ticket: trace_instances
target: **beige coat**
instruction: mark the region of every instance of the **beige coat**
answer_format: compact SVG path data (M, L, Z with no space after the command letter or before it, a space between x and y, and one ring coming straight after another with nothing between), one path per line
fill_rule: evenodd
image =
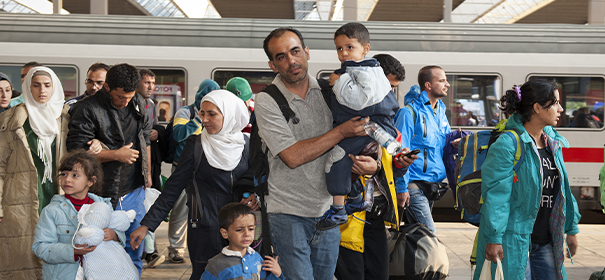
M34 233L39 216L38 211L39 204L38 200L37 173L23 126L28 117L28 113L24 104L20 104L0 114L0 215L1 219L0 224L0 279L41 279L41 261L33 254L32 247ZM66 139L68 128L69 116L68 111L70 107L66 104L58 121L61 134L56 139L56 164L66 152Z

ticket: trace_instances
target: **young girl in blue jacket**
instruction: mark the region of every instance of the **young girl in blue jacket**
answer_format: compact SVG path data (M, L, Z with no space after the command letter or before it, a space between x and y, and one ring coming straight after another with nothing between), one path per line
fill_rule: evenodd
M82 249L75 249L72 245L72 239L77 229L78 224L77 213L84 204L91 204L100 200L111 206L110 198L102 198L88 192L102 187L103 173L101 165L94 155L90 154L83 150L77 150L66 155L63 159L58 169L60 186L66 195L55 195L51 200L50 204L43 209L37 224L32 249L37 256L43 261L42 274L44 279L75 279L82 256L94 250L95 246L88 247L87 244L77 245ZM115 240L125 245L125 232L104 229L105 234L104 241Z
M569 258L575 254L578 243L576 237L580 217L576 201L571 191L562 155L562 147L568 147L568 142L553 129L563 112L556 84L543 80L531 80L520 86L507 91L500 101L500 109L509 116L505 129L516 129L519 133L519 145L524 145L524 159L516 175L513 170L513 163L516 147L511 137L499 137L490 148L482 168L482 195L484 202L481 209L482 214L478 238L477 253L477 268L473 279L479 279L484 261L502 260L504 279L510 280L531 279L568 279L563 265L565 244L567 240L567 254ZM497 266L492 265L492 276Z

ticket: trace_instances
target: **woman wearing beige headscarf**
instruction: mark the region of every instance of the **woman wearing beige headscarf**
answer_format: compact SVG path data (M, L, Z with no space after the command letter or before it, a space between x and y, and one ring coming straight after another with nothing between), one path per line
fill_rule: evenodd
M22 86L24 102L0 114L0 279L41 279L41 262L33 253L31 249L36 225L41 210L59 190L56 177L56 164L66 151L65 142L69 117L67 113L70 107L64 105L64 94L62 86L56 74L48 67L34 67L27 73ZM69 232L59 232L59 237L62 233L69 236Z

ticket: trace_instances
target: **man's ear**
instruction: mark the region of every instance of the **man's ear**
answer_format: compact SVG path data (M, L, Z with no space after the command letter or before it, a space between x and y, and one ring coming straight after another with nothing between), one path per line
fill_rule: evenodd
M110 89L107 83L103 83L105 84L103 86L107 93L108 92L109 94Z
M273 62L274 61L268 61L269 68L270 67L273 71L274 73L278 73L278 69L275 66Z
M425 82L424 87L427 92L432 90L432 86L431 82Z
M228 239L228 237L227 230L223 228L220 228L220 232L222 236L224 239Z
M304 50L307 56L307 60L310 60L310 52L308 46L305 46Z

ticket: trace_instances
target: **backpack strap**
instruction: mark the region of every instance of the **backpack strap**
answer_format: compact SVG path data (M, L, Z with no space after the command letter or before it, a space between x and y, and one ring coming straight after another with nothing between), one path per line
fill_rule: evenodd
M407 108L409 110L412 116L414 124L416 123L416 114L413 108L410 104L408 104L404 107Z
M295 112L291 109L286 99L279 89L273 84L264 86L261 92L265 92L271 96L275 100L283 115L287 122L292 119L293 124L298 124L300 120L296 116Z
M331 109L331 101L333 92L332 88L329 84L329 81L324 79L317 79L318 83L321 89L322 94L325 101L329 108Z
M516 177L516 175L524 159L525 150L524 146L521 141L519 135L519 131L515 129L510 129L512 130L505 130L504 133L510 136L514 143L516 148L515 151L514 161L514 165L513 169Z

